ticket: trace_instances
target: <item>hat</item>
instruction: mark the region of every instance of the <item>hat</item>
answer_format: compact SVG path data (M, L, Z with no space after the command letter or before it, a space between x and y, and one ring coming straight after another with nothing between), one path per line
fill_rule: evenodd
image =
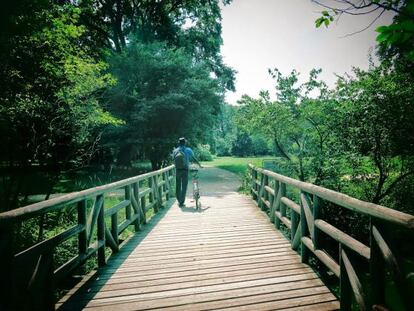
M180 137L182 138L179 138L179 143L182 143L180 144L185 143L186 143L186 139L184 137Z

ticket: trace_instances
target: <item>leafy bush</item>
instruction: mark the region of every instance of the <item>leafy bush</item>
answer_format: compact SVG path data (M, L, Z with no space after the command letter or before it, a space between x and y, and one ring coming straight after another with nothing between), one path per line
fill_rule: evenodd
M259 156L260 155L267 155L271 154L271 148L269 148L269 146L268 142L265 137L265 136L258 134L254 134L256 135L251 135L252 142L253 148L252 147L253 155Z
M198 144L194 151L195 155L195 157L200 161L212 161L213 159L213 157L210 151L210 147L208 144L204 145Z
M215 142L216 144L216 155L219 156L230 156L231 154L232 146L234 138L230 135L226 135L224 138L220 137L217 138Z
M238 133L236 139L233 143L232 150L232 155L234 156L241 157L245 157L253 154L253 143L251 137L246 133Z

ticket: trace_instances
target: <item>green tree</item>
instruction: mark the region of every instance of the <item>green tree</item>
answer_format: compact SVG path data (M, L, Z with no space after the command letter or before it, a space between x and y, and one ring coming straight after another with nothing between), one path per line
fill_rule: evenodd
M237 127L234 119L237 107L222 103L221 107L220 112L217 117L215 131L214 129L213 141L211 144L214 148L215 153L220 156L230 156L232 152L232 147L236 139L237 135Z
M0 125L1 129L0 140L3 147L1 157L10 168L22 166L25 170L34 164L54 168L53 181L61 170L88 160L94 150L95 142L99 139L102 126L119 123L99 103L103 91L115 81L106 71L108 65L90 56L88 46L84 45L83 38L85 29L77 23L80 11L70 5L51 5L46 8L47 2L37 1L25 7L17 4L9 21L11 28L2 31L1 39L3 43L0 53L3 57L0 69L1 80L8 82L0 85ZM3 207L12 208L18 205L17 195L20 191L18 184L15 191L5 191Z
M316 26L326 25L343 14L347 14L357 16L371 14L373 21L359 31L366 31L386 10L395 13L392 24L377 27L377 53L381 62L380 66L371 68L367 71L354 69L354 77L350 76L339 78L337 89L334 96L338 102L338 118L337 127L331 128L337 133L336 139L344 153L349 171L345 174L350 178L346 184L351 195L401 209L405 209L410 205L413 176L412 152L413 148L413 124L414 116L412 107L414 72L414 0L346 1L313 1L326 8L316 22Z
M165 42L171 47L183 48L198 61L203 61L216 76L220 82L223 88L234 89L234 71L223 63L220 48L222 43L221 32L221 11L219 6L220 0L203 1L199 0L185 0L181 1L171 0L161 1L155 0L141 1L119 0L84 0L77 3L82 9L82 21L87 27L91 38L119 52L126 48L131 36L138 36L142 42L147 43L156 41ZM222 0L223 5L229 4L231 0Z
M252 155L259 156L264 155L268 155L270 152L268 141L265 137L264 135L258 134L251 135L253 149Z
M233 143L231 151L232 155L240 157L243 157L248 156L253 154L254 150L253 143L251 138L248 134L243 132L238 132L235 140Z
M334 107L325 83L318 80L319 70L312 70L308 82L298 85L298 73L294 71L284 77L277 69L269 71L276 81L277 100L272 102L268 92L261 92L260 97L255 99L247 96L242 97L240 102L241 106L237 119L239 126L250 133L261 133L273 141L276 151L276 155L283 158L289 172L302 180L314 181L318 183L327 178L332 178L332 170L326 171L324 162L328 160L327 156L330 151L328 141L330 137L329 123L323 116L333 117Z
M146 156L150 159L154 168L159 168L168 156L178 137L183 136L187 137L193 146L198 142L208 141L208 136L212 129L222 101L221 89L217 80L210 77L208 67L201 62L195 63L191 55L186 53L184 49L177 49L169 48L165 43L143 43L138 40L133 40L121 54L114 54L110 61L113 73L117 77L118 83L113 89L111 95L111 111L118 117L126 122L125 126L113 130L107 137L107 141L117 144L120 148L118 159L126 158L125 165L132 159L124 154L134 155L131 151L137 147L145 152Z
M402 185L414 174L414 164L412 154L414 147L414 104L413 100L414 90L410 78L391 67L380 66L366 71L355 69L355 78L343 78L339 80L337 93L339 108L341 116L338 120L337 135L338 139L342 144L345 151L349 153L349 159L355 168L352 179L362 191L362 195L367 199L376 203L380 203L392 196L399 187L406 187ZM387 205L393 206L393 200L388 200Z
M130 57L135 43L140 42L141 47L147 46L152 53L166 56L165 50L179 50L178 54L186 55L187 64L194 64L187 73L190 81L195 76L203 76L207 71L212 79L196 78L191 86L196 93L203 89L211 88L211 92L207 92L204 102L216 101L208 94L213 93L221 96L225 89L234 90L234 71L223 63L220 48L222 43L221 32L221 12L218 0L208 2L197 0L175 1L171 0L163 1L156 0L136 2L124 0L107 0L99 1L99 5L94 5L95 0L86 0L79 3L82 10L81 21L86 25L91 37L96 37L119 55L112 57L114 66L113 70L120 81L120 87L115 88L113 94L127 94L131 89L122 89L128 82L122 77L122 73L117 71L131 60L132 65L125 69L127 73L132 69L140 75L139 79L141 84L136 86L133 96L141 97L140 104L134 106L141 116L125 116L121 109L123 99L119 105L112 102L111 109L127 123L126 127L110 138L105 146L120 147L118 163L128 165L133 157L138 153L151 159L154 167L158 167L168 156L166 150L174 144L175 140L167 139L167 134L159 132L171 130L173 126L160 127L159 118L172 117L171 124L199 118L202 125L191 128L187 125L181 126L187 129L185 136L198 138L192 142L197 143L199 137L204 136L204 142L210 141L213 149L215 148L212 132L205 129L204 124L211 123L209 105L202 109L197 108L197 104L183 112L181 104L174 108L174 104L167 108L164 101L175 103L184 99L191 88L182 93L180 87L173 91L178 82L175 78L173 64L162 63L173 72L163 75L162 69L153 64L160 84L156 87L153 76L147 70L147 55L135 55L135 60ZM144 99L145 95L138 92L154 93L157 87L159 94L170 93L171 98L167 99L165 94L158 104L150 99ZM191 111L197 111L206 110L205 116L198 115L181 117ZM154 121L136 122L142 116L150 117ZM126 137L120 138L120 133L135 128ZM141 62L144 69L134 65ZM199 128L205 130L203 134L198 133ZM118 144L117 139L122 139L123 143ZM178 76L183 79L182 70ZM225 5L231 1L221 1ZM214 86L206 85L213 81ZM215 115L218 109L214 108ZM146 129L141 129L141 124ZM208 80L207 84L202 84Z

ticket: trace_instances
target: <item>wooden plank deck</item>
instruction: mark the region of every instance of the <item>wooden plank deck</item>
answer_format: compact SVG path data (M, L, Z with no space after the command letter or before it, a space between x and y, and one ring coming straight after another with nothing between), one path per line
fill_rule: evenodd
M319 310L335 310L339 308L339 303L335 297L308 266L301 263L299 255L291 249L288 241L273 226L266 215L258 209L252 200L235 192L212 193L202 197L203 208L202 212L195 212L193 206L181 209L175 204L155 216L152 223L130 240L126 246L95 276L76 289L76 293L64 297L58 304L59 310L165 310ZM190 206L195 204L188 201Z

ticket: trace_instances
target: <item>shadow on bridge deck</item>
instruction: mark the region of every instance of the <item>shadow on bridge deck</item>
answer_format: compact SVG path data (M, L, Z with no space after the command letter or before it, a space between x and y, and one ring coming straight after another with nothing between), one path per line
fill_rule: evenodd
M101 289L121 265L143 240L147 237L173 205L175 200L171 199L159 213L155 214L139 233L136 234L126 241L119 253L115 254L108 260L108 264L102 269L93 272L75 287L64 297L60 300L56 306L56 309L61 310L81 310L87 305L88 301L93 299L93 294L88 295L88 299L85 299L85 293L91 293L90 288L93 287L93 293L98 293Z

